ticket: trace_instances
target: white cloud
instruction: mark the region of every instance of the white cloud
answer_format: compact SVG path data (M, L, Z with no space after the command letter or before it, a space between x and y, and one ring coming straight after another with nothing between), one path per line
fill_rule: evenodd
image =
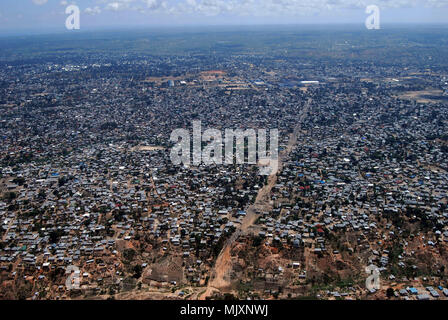
M163 0L101 0L105 5L104 10L116 11L133 10L141 12L145 11L145 9L152 11L159 10L157 11L169 9L167 1Z
M99 6L96 6L92 8L89 7L84 10L85 13L91 15L96 15L101 13L101 10Z
M33 3L37 5L43 5L47 3L49 1L47 0L32 0Z

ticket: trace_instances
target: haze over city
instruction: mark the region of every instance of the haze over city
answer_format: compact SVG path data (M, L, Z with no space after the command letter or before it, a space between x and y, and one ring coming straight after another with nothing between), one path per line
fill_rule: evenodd
M355 24L363 24L366 15L365 8L369 5L377 5L381 11L381 20L383 24L397 24L448 23L448 0L318 0L314 1L304 0L80 0L76 1L58 0L24 0L20 1L4 0L0 4L0 33L43 33L51 31L64 31L64 24L66 17L65 8L71 4L77 5L81 12L82 29L133 27L199 25L296 24L325 24L332 23Z

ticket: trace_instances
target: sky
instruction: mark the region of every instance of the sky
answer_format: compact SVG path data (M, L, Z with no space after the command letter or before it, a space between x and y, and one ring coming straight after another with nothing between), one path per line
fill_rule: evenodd
M365 13L367 5L376 5L380 10L380 18L381 24L405 23L410 24L433 23L448 23L448 0L75 0L0 0L0 33L22 32L43 33L50 30L55 31L66 31L65 22L68 16L65 12L66 7L73 4L80 8L80 29L88 30L99 28L105 28L167 26L210 25L324 24L331 24L338 23L363 25L365 20L369 14Z

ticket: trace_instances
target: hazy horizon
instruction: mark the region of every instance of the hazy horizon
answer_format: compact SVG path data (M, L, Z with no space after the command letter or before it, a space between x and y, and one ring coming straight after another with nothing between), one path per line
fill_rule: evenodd
M65 22L68 16L65 12L66 7L74 3L80 9L80 30L92 30L130 28L152 28L210 26L277 25L307 25L350 24L363 26L367 16L366 7L373 4L380 8L381 25L402 24L448 24L448 1L422 0L317 0L313 1L297 0L80 0L76 1L56 0L27 0L19 1L5 0L0 2L0 34L33 34L61 32L69 32L65 27Z
M286 31L294 27L297 31L317 31L321 30L323 31L335 28L339 28L346 31L368 31L362 23L340 23L334 22L332 23L313 23L292 24L288 23L282 24L204 24L178 25L148 25L150 26L134 25L106 26L85 27L79 30L67 30L64 28L26 29L20 30L0 30L0 37L31 36L66 35L78 35L99 32L110 32L137 31L182 33L185 32L204 32L208 31L212 32L225 31L247 31L265 28L271 30L278 28ZM448 23L425 23L383 23L381 30L376 30L373 32L379 32L388 30L405 29L411 30L418 27L429 28L448 28ZM206 26L207 30L203 30Z

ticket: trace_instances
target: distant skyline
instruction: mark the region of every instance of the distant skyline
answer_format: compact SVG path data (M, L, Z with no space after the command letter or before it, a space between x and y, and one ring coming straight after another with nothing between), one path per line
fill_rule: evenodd
M77 5L81 12L81 28L86 30L100 28L143 27L192 25L234 25L273 24L317 24L338 23L363 25L366 18L365 8L369 5L377 5L381 11L381 24L410 23L448 23L448 0L301 0L79 0L75 1L61 0L1 0L0 5L0 33L45 33L49 31L65 31L65 8L71 4Z

